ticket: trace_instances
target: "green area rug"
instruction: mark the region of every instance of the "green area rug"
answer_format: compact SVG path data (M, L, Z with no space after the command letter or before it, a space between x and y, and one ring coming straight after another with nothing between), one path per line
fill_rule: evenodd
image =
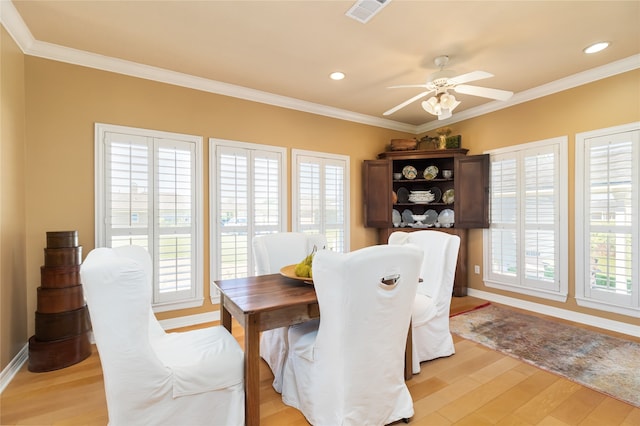
M578 327L525 314L506 308L490 305L485 307L455 316L450 319L451 331L464 338L481 344L568 379L636 406L640 407L640 344L627 340L610 336Z

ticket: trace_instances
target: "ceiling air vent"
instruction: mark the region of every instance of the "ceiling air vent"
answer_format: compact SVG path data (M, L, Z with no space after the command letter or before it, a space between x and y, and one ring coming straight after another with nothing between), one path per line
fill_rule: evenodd
M362 23L366 23L375 15L386 5L392 1L390 0L359 0L346 12L346 16L350 17Z

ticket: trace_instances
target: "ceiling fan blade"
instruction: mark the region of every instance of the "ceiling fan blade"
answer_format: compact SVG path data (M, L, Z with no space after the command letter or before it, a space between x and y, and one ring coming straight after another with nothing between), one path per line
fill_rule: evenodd
M510 99L514 92L503 90L476 86L466 85L459 85L454 87L454 90L458 93L494 99L504 101Z
M493 74L483 71L475 71L454 77L453 76L450 80L456 84L463 84L469 82L475 81L491 77L493 77Z
M415 84L411 85L398 85L386 87L391 89L394 88L427 88L427 85L425 84Z
M433 91L434 90L429 90L424 92L423 92L409 99L394 107L383 113L384 117L385 116L389 115L410 104L416 101L425 96Z

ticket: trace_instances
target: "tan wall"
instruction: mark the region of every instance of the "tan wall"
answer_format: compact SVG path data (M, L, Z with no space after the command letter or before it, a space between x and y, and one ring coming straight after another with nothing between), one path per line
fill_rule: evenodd
M25 344L27 340L26 267L25 232L25 117L24 72L24 56L5 30L0 25L0 195L0 360L0 369L4 369Z
M526 103L452 125L453 134L462 134L462 147L470 149L469 154L477 154L492 149L562 136L568 136L568 167L569 185L568 196L569 280L569 296L566 303L558 303L505 291L496 290L485 286L480 275L473 274L473 265L483 265L482 230L472 230L469 234L468 261L469 287L503 295L624 322L640 326L640 319L627 316L610 314L601 311L579 307L575 302L574 243L575 235L574 231L575 147L575 135L578 133L640 121L640 70L635 70Z
M198 91L28 56L26 66L28 140L27 145L27 221L28 225L27 248L27 274L28 312L35 311L36 293L47 231L78 230L84 257L94 246L94 123L98 122L204 136L205 142L210 137L349 155L351 160L351 250L376 243L375 231L363 228L361 178L361 162L373 158L394 137L407 136L402 133ZM208 192L208 141L203 150L205 224L204 259L209 259ZM201 308L158 314L161 319L204 312L212 309L209 299L209 266L206 262L204 276L206 304ZM35 318L29 316L28 330L34 330Z

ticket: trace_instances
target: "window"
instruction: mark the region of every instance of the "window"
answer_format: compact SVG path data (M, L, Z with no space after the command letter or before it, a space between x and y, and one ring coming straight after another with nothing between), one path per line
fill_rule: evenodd
M211 164L210 169L211 182L210 187L212 192L211 199L211 264L212 296L217 294L213 285L213 280L251 276L255 274L255 266L251 247L253 235L286 231L287 220L286 211L287 202L286 191L286 152L284 148L224 140L210 139Z
M490 152L491 169L490 196L490 228L484 232L485 282L487 286L555 300L565 301L568 289L567 252L567 160L567 137L563 137L515 146Z
M637 317L640 313L640 208L640 123L583 133L576 135L576 262L576 297L579 305Z
M202 278L202 244L201 171L200 162L202 137L102 124L95 124L96 180L96 247L116 247L126 245L141 245L148 250L153 260L153 302L155 311L201 306L203 297Z
M293 227L294 231L309 233L320 233L325 235L327 239L328 249L340 252L348 252L349 248L349 157L308 151L292 150L294 170L292 174L293 198Z

